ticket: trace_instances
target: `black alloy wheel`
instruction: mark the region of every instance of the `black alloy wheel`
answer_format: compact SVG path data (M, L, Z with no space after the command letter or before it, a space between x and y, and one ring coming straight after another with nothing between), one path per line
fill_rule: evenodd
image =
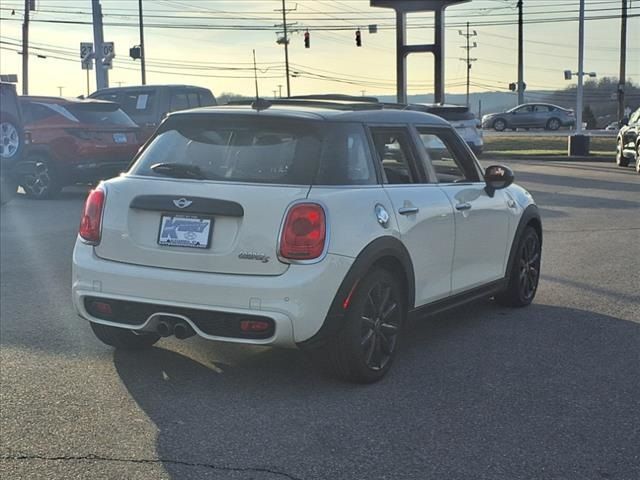
M523 300L530 303L535 295L537 288L539 279L541 258L541 252L539 240L537 234L527 236L524 241L522 246L519 264L519 277L520 295Z
M400 338L406 315L406 296L401 282L396 275L387 270L374 268L359 281L350 297L342 328L322 345L308 349L314 360L326 367L336 376L345 380L357 383L373 383L383 378L389 370L398 351Z
M508 275L508 284L504 291L499 294L495 297L498 302L506 306L515 307L523 307L529 305L533 300L536 294L540 277L541 257L542 254L540 237L537 232L533 227L527 226L520 238L514 257L510 265Z
M396 349L401 322L400 304L398 299L394 298L393 285L379 281L370 288L361 315L361 345L363 352L365 364L373 371L383 370L392 357Z

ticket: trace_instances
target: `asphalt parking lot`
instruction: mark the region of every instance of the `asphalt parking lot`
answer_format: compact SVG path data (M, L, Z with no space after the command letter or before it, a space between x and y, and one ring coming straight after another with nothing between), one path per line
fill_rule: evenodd
M348 385L319 374L299 351L240 347L198 340L162 340L155 349L141 354L114 352L94 339L88 325L76 317L70 301L71 255L84 194L80 189L66 192L57 200L39 202L21 198L3 208L0 218L0 373L0 477L8 479L349 479L639 479L640 471L640 177L630 168L621 170L611 163L543 162L510 162L518 182L530 189L541 208L544 225L542 281L534 306L519 310L504 309L487 300L412 325L404 339L404 349L388 378L371 386Z

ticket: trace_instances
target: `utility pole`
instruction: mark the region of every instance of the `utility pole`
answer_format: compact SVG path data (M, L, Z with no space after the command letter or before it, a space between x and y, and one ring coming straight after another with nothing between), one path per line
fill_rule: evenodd
M279 96L279 98L282 98L282 89L283 85L282 84L278 84Z
M620 67L618 91L618 120L621 121L624 116L625 105L626 59L626 49L627 15L627 0L622 0L621 32L620 49Z
M466 37L466 46L460 47L466 50L467 53L466 58L459 59L466 62L467 68L466 95L466 104L468 108L470 105L469 97L470 95L470 74L472 66L472 62L477 61L477 58L470 58L470 50L477 47L477 42L474 41L472 46L470 43L470 38L477 36L477 32L474 30L471 34L470 29L470 25L468 21L466 24L466 34L459 30L459 34Z
M524 83L524 52L523 41L524 43L523 34L523 0L518 0L517 9L518 7L518 80L517 84L518 98L518 104L524 104L524 92L525 88Z
M29 44L29 17L32 4L31 0L25 0L24 13L24 19L22 29L22 91L23 95L28 95L28 87L29 81L28 72L29 52L28 54Z
M141 73L142 85L146 85L146 77L145 54L144 40L143 19L143 11L142 0L139 0L139 27L140 37Z
M287 97L291 97L290 82L289 60L288 51L289 40L288 36L287 27L286 12L287 14L286 5L286 0L282 0L282 11L283 21L284 41L285 57L286 79L287 93Z
M104 41L103 32L103 26L102 11L100 3L100 0L92 0L93 25L94 37L95 64L96 76L96 89L98 90L108 88L109 84L108 77L108 71L102 63L103 53L103 45Z
M57 86L57 87L59 91L59 96L62 97L62 93L64 86Z

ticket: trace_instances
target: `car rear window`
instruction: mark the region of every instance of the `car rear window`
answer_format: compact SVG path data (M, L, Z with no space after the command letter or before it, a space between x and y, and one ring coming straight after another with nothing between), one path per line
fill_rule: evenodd
M137 126L126 113L120 109L117 104L86 103L86 104L69 105L65 107L79 122L95 125L110 125L132 127Z
M264 116L260 118L211 116L193 116L179 115L169 119L136 161L129 173L146 176L162 176L152 171L151 166L161 163L177 163L198 166L206 179L220 181L304 185L370 184L376 181L363 127L357 124L333 124L329 122L302 121Z

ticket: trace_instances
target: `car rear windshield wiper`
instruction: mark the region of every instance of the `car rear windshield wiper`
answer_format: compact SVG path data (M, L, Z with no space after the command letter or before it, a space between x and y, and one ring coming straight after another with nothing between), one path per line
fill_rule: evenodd
M177 178L194 179L203 180L207 178L199 167L195 165L176 163L159 163L150 167L152 171L158 174Z

